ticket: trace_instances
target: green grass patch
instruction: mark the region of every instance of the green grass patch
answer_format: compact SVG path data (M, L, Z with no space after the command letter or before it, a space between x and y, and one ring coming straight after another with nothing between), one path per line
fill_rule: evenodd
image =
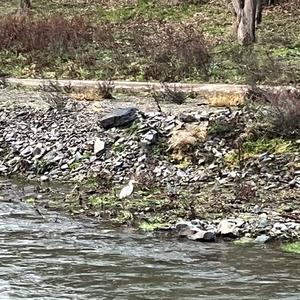
M143 231L151 232L157 230L162 229L160 228L167 227L168 225L168 223L163 222L163 221L160 216L155 216L151 218L148 218L150 219L146 222L147 221L142 221L139 225L139 229L141 229Z
M269 139L265 138L261 138L256 140L246 140L243 144L241 155L241 161L249 159L254 158L264 153L280 154L284 154L294 153L299 151L299 145L292 140L288 140L281 138L277 138ZM224 156L224 159L227 164L231 166L235 166L239 164L239 157L237 151L231 151Z
M300 254L300 241L296 241L298 242L289 243L282 245L281 248L282 251L291 253Z
M29 15L29 21L38 22L34 26L21 20L21 29L16 28L16 20L8 20L7 25L0 23L0 58L1 72L17 77L87 79L106 79L149 80L168 81L242 83L282 83L299 82L300 76L300 31L296 9L282 4L274 11L265 9L263 20L257 31L257 43L249 48L241 47L232 35L232 11L230 1L222 0L216 5L213 0L198 4L180 3L174 6L165 1L139 0L128 4L126 1L102 1L86 4L82 2L75 3L54 0L50 1L33 1L34 8ZM19 1L1 1L1 18L2 22L18 8ZM10 42L17 41L5 47L5 34L8 34ZM16 36L19 31L25 39L25 44ZM203 45L210 54L209 60L203 49ZM50 27L52 38L45 34ZM28 42L37 44L28 46ZM27 28L31 35L27 36Z
M245 155L249 157L261 154L265 152L276 153L274 154L288 153L298 150L296 145L293 141L280 138L278 138L268 139L262 138L255 141L247 140L243 145Z
M241 238L233 241L234 246L235 245L242 246L246 246L250 244L253 244L254 240L253 238L243 237Z

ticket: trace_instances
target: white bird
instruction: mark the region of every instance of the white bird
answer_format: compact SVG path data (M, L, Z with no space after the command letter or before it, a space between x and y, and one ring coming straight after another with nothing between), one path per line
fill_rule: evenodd
M123 199L129 196L133 193L134 187L133 183L138 183L133 179L131 180L130 180L128 184L121 189L123 190L121 190L119 195L119 199Z

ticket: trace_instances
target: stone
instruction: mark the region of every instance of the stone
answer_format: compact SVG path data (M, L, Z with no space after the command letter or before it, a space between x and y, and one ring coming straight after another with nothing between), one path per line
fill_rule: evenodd
M176 175L181 178L182 178L186 176L186 173L185 172L181 170L177 170Z
M197 118L190 114L188 114L180 113L178 117L180 121L185 122L183 123L188 123L197 122Z
M282 223L277 222L277 223L274 224L272 230L286 231L288 229L286 225Z
M3 173L7 171L8 169L6 166L2 165L0 165L0 173Z
M239 218L235 220L235 223L236 227L242 227L245 223L245 221Z
M42 175L40 178L41 181L44 182L49 180L49 177L45 175Z
M188 228L184 228L179 231L178 236L182 238L185 237L189 238L187 237L191 236L195 234L195 231L187 227Z
M28 146L29 147L24 148L20 153L21 156L26 157L27 157L32 154L32 147Z
M15 166L17 164L21 161L21 157L17 156L11 159L12 160L7 161L7 165L10 166Z
M102 127L106 129L112 128L115 127L119 127L127 125L136 120L137 116L137 109L132 107L128 108L121 108L113 110L111 113L106 114L102 116L99 122Z
M218 226L217 230L218 234L224 235L228 235L233 234L231 235L236 235L235 228L236 228L236 224L225 219L223 221L222 219Z
M256 243L265 243L270 240L271 237L267 235L264 234L262 235L257 236L255 240L253 241Z
M60 167L61 169L62 170L67 170L69 168L68 164L64 164Z
M56 151L50 151L44 155L43 158L44 160L49 161L53 161L54 159L57 155ZM58 160L60 160L59 158Z
M40 143L39 146L38 144L32 152L32 155L37 158L40 158L43 154L44 150L43 152L42 146Z
M101 140L98 138L96 138L94 144L94 151L93 151L96 156L101 153L102 153L105 148L105 142Z
M177 223L176 222L175 229L176 231L180 231L180 230L192 227L194 225L190 222L188 221L184 222L186 221L181 221Z
M200 230L195 233L191 235L188 236L188 239L196 241L214 242L216 240L216 236L214 232L208 231L207 231Z
M158 133L157 131L152 129L142 136L141 143L144 145L151 145L156 143L158 139Z

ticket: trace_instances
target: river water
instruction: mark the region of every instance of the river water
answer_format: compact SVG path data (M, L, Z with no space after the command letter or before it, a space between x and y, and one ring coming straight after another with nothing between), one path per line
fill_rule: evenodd
M278 247L264 246L249 247L232 245L228 243L207 244L185 241L148 234L143 234L127 229L115 229L91 220L76 220L59 213L44 209L37 211L32 206L21 201L25 195L34 191L35 187L0 179L0 300L13 299L154 299L227 299L231 300L252 299L300 299L300 256L279 252ZM47 201L48 195L43 195Z

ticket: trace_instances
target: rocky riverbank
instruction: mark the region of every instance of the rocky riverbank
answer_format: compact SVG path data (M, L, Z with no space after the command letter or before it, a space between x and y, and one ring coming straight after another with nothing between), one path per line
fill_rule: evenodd
M256 112L247 108L213 108L196 99L181 105L162 103L158 108L153 100L147 99L143 102L136 98L118 99L93 103L75 101L63 95L58 96L9 91L2 91L0 106L0 175L5 176L21 174L31 180L48 181L74 181L74 191L67 196L63 204L64 208L75 214L85 214L110 220L119 223L135 224L144 229L171 229L180 236L195 240L216 240L219 236L231 238L248 237L260 242L275 239L298 239L300 232L299 200L300 194L300 163L299 150L300 142L297 138L265 137L256 117ZM132 196L120 202L117 195L122 185L127 183L131 177L138 181ZM22 102L18 96L22 95Z

